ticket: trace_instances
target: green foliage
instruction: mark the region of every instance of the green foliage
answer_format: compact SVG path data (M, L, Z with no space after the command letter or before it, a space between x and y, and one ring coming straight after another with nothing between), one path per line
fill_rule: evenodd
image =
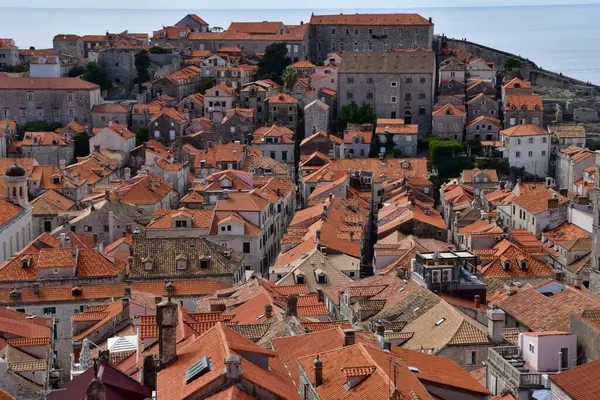
M135 133L136 139L136 145L140 145L148 141L149 139L149 132L147 128L143 127L142 127Z
M89 135L85 132L81 132L76 135L74 139L74 146L75 144L74 153L75 157L86 157L89 153Z
M210 30L213 32L220 32L224 30L225 29L219 26L213 26Z
M286 67L292 63L291 59L288 55L287 47L287 43L273 43L267 47L263 56L259 61L258 66L258 71L257 71L259 79L270 79L282 85L281 77Z
M469 155L481 155L483 150L481 143L481 140L478 138L472 138L474 139L469 139L464 145L464 151Z
M296 70L292 66L288 65L283 72L282 76L282 80L287 88L291 91L293 89L298 80L298 74Z
M30 68L28 64L24 65L17 65L13 66L7 65L3 67L4 71L10 73L18 73L27 72L31 69Z
M207 90L215 86L216 84L216 79L212 78L211 79L207 79L202 81L200 89L200 93L203 95L205 94L206 90Z
M137 73L137 80L139 93L142 93L142 83L150 81L150 76L149 72L150 62L149 54L146 50L142 50L135 54L135 65Z
M23 134L25 132L48 132L52 131L53 132L62 127L62 124L58 122L49 123L44 120L35 121L24 123L26 124L19 125L18 132L19 134Z
M437 139L429 138L429 159L432 164L437 166L439 160L443 157L454 157L459 154L463 151L461 143L455 140L441 140Z
M510 166L508 159L502 158L478 158L475 162L475 167L481 169L493 169L497 171L499 175L509 175L511 171Z
M87 81L99 85L102 90L106 90L112 88L112 83L109 78L107 70L99 64L95 62L90 62L87 66L82 78Z
M84 67L79 65L75 65L69 69L68 74L69 77L76 77L80 76L85 73L85 69Z
M162 46L155 46L157 45L153 46L148 50L149 53L156 54L166 54L171 53L171 50L166 48L160 47Z
M376 117L371 105L363 103L359 106L353 100L350 104L342 106L340 113L334 124L334 128L337 132L341 132L345 130L348 123L357 123L361 124L368 123L375 124L376 120Z
M504 67L507 71L511 71L514 69L518 69L522 67L522 62L519 60L513 57L507 59L504 65Z

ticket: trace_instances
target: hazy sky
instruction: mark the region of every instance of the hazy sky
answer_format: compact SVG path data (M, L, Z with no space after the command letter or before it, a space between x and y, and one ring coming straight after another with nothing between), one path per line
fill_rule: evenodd
M162 0L130 0L125 2L121 0L103 0L102 2L86 0L79 0L75 8L115 8L142 9L146 8L163 9L167 8L172 9L247 9L251 8L276 9L284 8L289 9L307 8L322 9L330 8L338 9L364 8L367 12L369 8L437 7L485 6L538 5L591 4L597 4L600 0L529 0L525 2L521 0L455 0L450 3L446 0L379 0L368 5L372 7L365 8L365 0L305 0L301 2L274 0L230 0L225 3L193 0L180 0L174 5ZM64 8L74 8L73 0L0 0L0 7Z

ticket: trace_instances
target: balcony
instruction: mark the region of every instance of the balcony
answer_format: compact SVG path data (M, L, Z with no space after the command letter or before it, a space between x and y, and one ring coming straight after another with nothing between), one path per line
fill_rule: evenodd
M535 372L529 372L528 367L521 356L521 349L517 346L507 346L503 347L490 348L488 355L488 365L503 374L512 387L517 388L530 388L543 387L542 380L542 374Z

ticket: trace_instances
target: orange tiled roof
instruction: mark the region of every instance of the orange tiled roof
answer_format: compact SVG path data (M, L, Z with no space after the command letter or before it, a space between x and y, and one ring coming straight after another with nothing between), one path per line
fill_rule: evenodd
M465 113L464 109L460 109L460 108L450 103L448 103L437 109L433 112L434 117L435 116L444 116L448 115L455 116L465 115Z
M482 268L482 272L485 277L492 278L506 279L521 278L539 278L552 276L552 268L539 260L531 256L531 254L523 250L519 247L507 241L502 241L493 247L498 250L495 254L493 260ZM511 263L508 272L503 268L507 262ZM520 266L523 261L527 263L527 267L524 269ZM506 243L506 245L499 247L500 243ZM474 251L477 255L479 249L474 249Z
M50 341L50 337L35 337L33 338L27 338L9 339L7 340L8 344L14 347L23 347L44 346L49 345Z
M146 229L172 229L172 219L181 216L192 219L192 228L210 228L213 218L213 210L209 209L191 209L181 208L177 210L155 210L154 218L146 227Z
M280 94L275 94L265 100L271 104L296 104L297 102L298 101L289 95L284 93L278 93Z
M153 175L148 175L146 176L138 176L133 178L131 183L125 182L111 192L113 197L121 198L123 202L135 205L140 204L153 204L158 202L172 191L172 187L159 178Z
M517 125L511 128L507 129L501 131L501 134L512 137L524 136L545 135L549 135L549 132L544 128L538 125L530 124L525 124L521 125Z
M480 174L484 175L489 179L488 183L498 183L498 178L497 171L493 170L481 169L476 168L471 170L462 170L462 179L463 183L474 183L472 179Z
M232 22L228 28L227 27L227 32L234 33L261 34L277 34L283 23L279 21L278 22L264 21L262 22Z
M83 90L88 91L101 89L98 85L78 78L69 78L65 77L57 78L29 77L16 77L0 74L0 89L9 90L63 90Z
M174 288L174 292L168 292L166 284L163 282L135 282L131 283L132 290L163 296L203 296L213 294L219 290L227 288L227 285L217 281L209 279L198 279L194 280L180 280L168 281ZM201 322L200 318L195 320L197 320Z
M580 400L594 400L600 398L600 388L597 384L600 374L599 370L600 360L595 360L579 366L572 368L550 377L552 384L556 384L566 395L573 399Z
M564 197L553 191L541 185L541 187L516 197L511 201L521 207L534 214L538 214L547 210L548 210L548 199L557 198L559 206L569 202L568 198Z
M501 127L501 122L500 120L486 115L482 115L470 122L467 127L471 127L475 125L484 121L490 122L491 123L499 127Z
M505 110L510 111L513 107L517 110L524 108L525 111L539 111L543 110L542 96L538 95L506 95L505 104Z
M521 79L517 77L516 77L511 80L502 86L506 89L513 89L517 88L522 89L531 89L532 87L530 83Z
M0 200L0 226L2 226L17 216L25 210L21 207L13 204L5 200Z
M129 109L126 107L116 104L100 104L93 106L91 110L92 113L128 113Z

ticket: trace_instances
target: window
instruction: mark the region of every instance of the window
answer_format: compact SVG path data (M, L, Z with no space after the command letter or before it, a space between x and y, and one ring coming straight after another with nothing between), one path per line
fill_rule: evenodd
M53 111L53 115L54 117L58 117L59 115L59 110L58 108L54 108Z
M412 95L409 91L408 93L405 93L405 101L411 101L412 99Z
M516 119L514 118L510 118L510 125L513 126L516 124Z
M347 83L349 84L353 84L354 82L354 78L352 77L348 77L347 79Z
M331 50L334 51L336 51L336 42L334 41L332 41L330 47L331 45Z
M345 29L345 33L346 35L350 34L350 29Z
M426 99L426 93L422 92L420 92L419 95L419 99L424 100L422 99Z
M399 28L398 31L398 32L401 36L403 33L403 28Z
M243 253L247 253L246 254L250 253L250 243L248 242L243 242Z
M357 35L359 34L359 29L354 29L354 34Z
M373 30L374 29L370 28L368 30L369 35L372 35L373 34Z
M536 352L535 351L535 347L534 345L530 343L529 346L529 351L532 353Z
M392 81L390 84L391 87L397 87L398 85L399 84L395 81Z
M354 97L353 98L353 93L351 92L347 92L347 99L353 99Z
M472 366L477 364L477 350L467 350L466 355L466 365L468 366Z
M354 42L354 51L358 51L358 43L356 42Z
M419 31L416 27L414 30L414 33L415 35L419 33Z
M22 108L19 111L20 118L21 117L25 117L26 115L26 109Z
M335 35L336 33L336 29L335 28L331 28L331 34Z
M373 44L372 42L368 42L368 49L369 51L373 50Z
M517 139L517 145L521 145L521 139Z
M388 33L388 28L383 28L383 35L387 35Z
M32 101L33 99L33 92L27 92L27 99L28 101Z
M529 151L528 154L528 155L530 158L533 157L533 151Z
M282 161L287 161L287 151L282 151Z
M427 81L425 77L421 77L419 81L420 81L420 84L425 84L426 82Z
M374 96L372 92L367 92L366 94L366 98L370 100L371 100L375 97Z
M424 107L420 107L418 113L420 115L426 115L426 109Z
M411 77L407 77L406 79L405 77L405 82L406 84L410 84L412 83L412 79Z
M516 158L520 158L520 151L516 151L515 156Z
M270 156L272 159L276 159L276 152L272 151L270 152Z
M52 314L56 314L56 307L45 307L44 309L43 307L43 312L45 315Z
M185 220L178 220L174 222L177 228L187 227L187 221Z
M5 108L1 111L3 111L3 117L8 117L9 115L9 109L7 108Z
M382 50L387 51L388 51L388 42L384 42L384 49Z
M544 156L546 156L546 151L541 151L541 155Z
M68 115L69 117L73 117L75 113L74 114L74 109L72 108L68 108Z
M397 103L397 97L395 96L391 96L391 103Z
M72 102L73 100L73 93L67 93L67 100L68 102Z
M43 109L38 107L36 110L36 115L37 117L41 117L43 112Z
M371 77L367 77L366 79L366 83L369 84L373 84L373 78Z
M318 42L317 45L317 50L320 51L321 51L322 47L321 42Z
M547 138L545 137L542 138L542 143L547 143Z

